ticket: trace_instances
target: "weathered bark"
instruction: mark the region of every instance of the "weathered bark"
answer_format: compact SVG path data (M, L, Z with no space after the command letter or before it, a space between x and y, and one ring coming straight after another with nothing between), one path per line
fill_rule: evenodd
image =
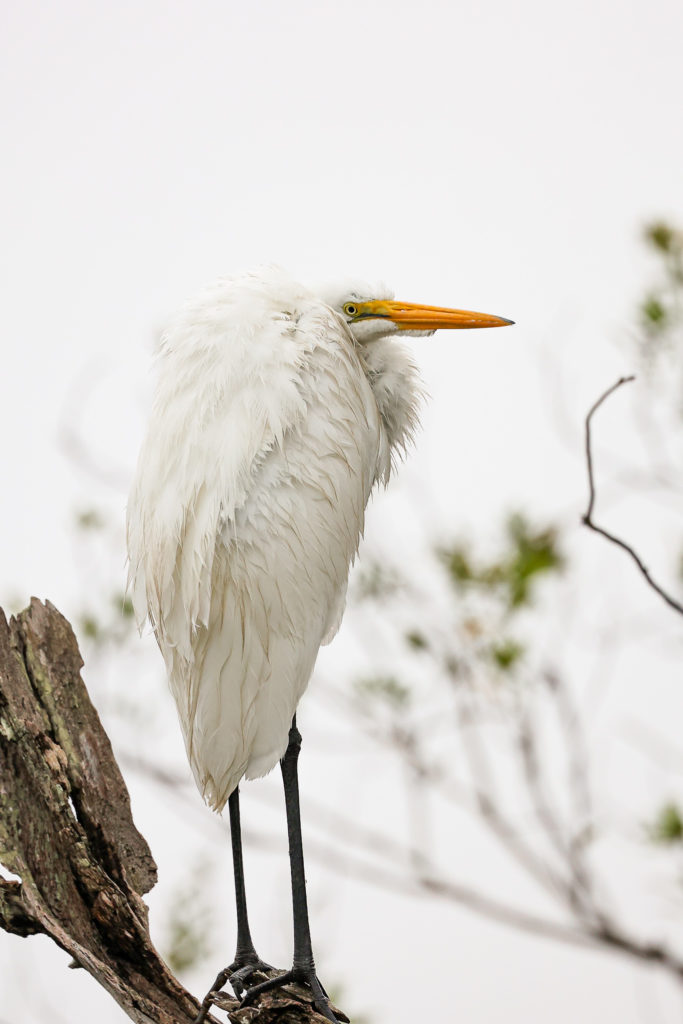
M158 955L149 937L147 908L141 896L153 887L158 873L147 844L133 823L128 793L106 735L80 675L82 661L71 626L53 605L33 599L30 607L8 623L0 610L0 863L21 881L0 880L0 926L20 936L46 933L73 957L74 965L84 968L103 986L136 1024L191 1024L199 1010L200 1003L184 989ZM269 994L258 1007L239 1010L231 999L221 1001L235 1024L309 1024L323 1019L307 1005L283 991Z

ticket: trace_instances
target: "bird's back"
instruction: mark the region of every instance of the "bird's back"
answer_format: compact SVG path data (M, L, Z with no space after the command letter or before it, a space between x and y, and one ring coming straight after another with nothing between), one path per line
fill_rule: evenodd
M348 573L362 531L365 505L376 477L387 472L388 447L373 394L351 336L333 311L274 269L261 275L221 282L183 310L162 340L159 356L159 380L149 432L143 446L128 508L128 542L133 599L140 619L149 616L166 663L192 769L201 792L212 806L220 810L242 776L255 777L271 769L284 752L290 721L310 677L320 644L334 636L341 618Z

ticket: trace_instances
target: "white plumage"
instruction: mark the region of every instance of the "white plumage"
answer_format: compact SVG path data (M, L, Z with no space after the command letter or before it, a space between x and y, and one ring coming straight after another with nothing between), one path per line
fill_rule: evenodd
M162 337L157 356L158 379L152 414L129 500L127 530L132 595L140 624L148 616L164 658L194 778L210 806L220 811L243 775L250 779L268 772L285 752L291 720L311 675L319 647L335 636L343 613L348 573L363 529L365 507L374 483L388 480L392 458L405 447L415 427L420 388L411 358L388 334L432 331L417 321L402 328L384 312L358 312L387 306L388 294L371 297L368 289L348 288L341 294L320 298L274 267L253 274L219 281L180 311Z

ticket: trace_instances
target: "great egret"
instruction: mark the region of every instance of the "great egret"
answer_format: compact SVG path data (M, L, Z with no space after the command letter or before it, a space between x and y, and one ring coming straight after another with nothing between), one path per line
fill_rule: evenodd
M337 1020L316 975L307 916L297 785L297 759L301 742L294 717L321 645L331 641L339 627L344 607L348 573L362 533L366 503L375 483L388 481L393 464L403 454L417 424L420 384L412 358L393 336L430 334L439 328L480 328L506 325L512 321L491 315L394 301L389 292L351 284L315 295L275 267L238 277L221 279L181 310L162 337L157 354L158 379L152 413L128 504L127 529L131 591L139 621L150 620L165 663L195 781L206 801L219 812L229 800L239 937L230 979L239 996L252 973L269 969L256 955L247 920L239 823L238 782L266 774L281 760L288 822L294 915L294 957L292 970L246 990L245 1002L267 988L295 979L310 984L318 1011L331 1020Z

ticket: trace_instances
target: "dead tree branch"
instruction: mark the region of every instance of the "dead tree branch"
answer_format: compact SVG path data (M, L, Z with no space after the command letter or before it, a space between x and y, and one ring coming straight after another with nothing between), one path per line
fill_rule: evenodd
M200 1010L200 1004L176 979L154 949L148 929L148 911L142 897L155 884L157 871L147 844L133 823L128 793L106 735L79 673L83 664L72 628L54 606L33 599L30 608L8 622L0 610L0 864L17 879L0 878L0 927L19 936L46 934L73 957L73 966L84 968L102 985L136 1024L192 1024ZM303 998L289 992L270 995L261 1005L240 1010L235 1000L221 997L216 1002L236 1024L311 1023L322 1019Z
M603 393L593 405L586 416L585 425L585 447L589 488L589 497L587 509L582 518L583 524L609 541L628 553L651 588L672 608L680 614L683 614L683 606L677 601L655 581L642 560L631 545L595 523L592 517L596 498L592 450L591 427L592 417L601 405L619 388L636 378L632 375L620 379Z

